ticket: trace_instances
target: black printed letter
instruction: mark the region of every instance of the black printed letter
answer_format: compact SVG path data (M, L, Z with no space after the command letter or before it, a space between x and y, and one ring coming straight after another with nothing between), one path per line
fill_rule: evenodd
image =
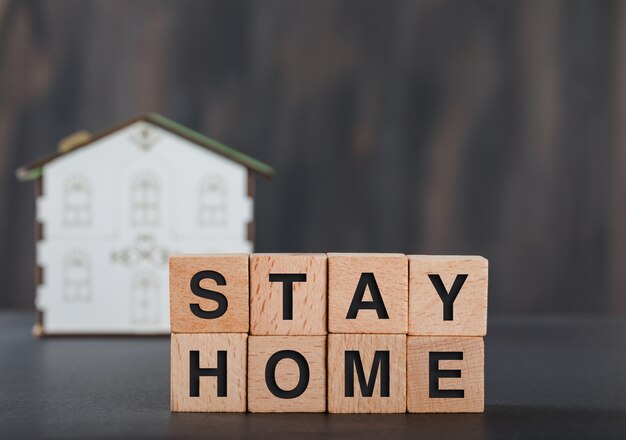
M272 355L267 362L265 372L265 378L266 384L271 393L280 398L287 399L295 398L301 395L305 391L308 386L310 373L308 363L302 354L292 350L282 350ZM279 387L276 381L275 375L275 371L278 364L282 359L292 359L297 363L299 370L299 381L295 388L291 390L284 390Z
M211 279L215 281L218 286L222 286L226 285L226 280L220 273L209 270L197 272L192 278L190 284L191 291L197 296L215 301L219 304L216 309L212 311L206 311L201 308L199 304L195 303L190 304L190 308L193 314L200 318L207 319L215 319L220 317L227 311L228 305L228 299L221 293L202 288L199 283L205 279Z
M190 351L190 397L200 397L200 376L213 376L217 377L217 397L227 397L227 351L217 351L217 368L199 368L199 351Z
M370 371L369 380L366 381L363 367L359 351L345 351L345 397L354 397L354 370L356 369L362 396L365 397L372 397L377 375L380 366L381 375L380 393L381 397L389 397L390 393L389 351L376 351L374 357L372 367Z
M443 316L444 321L449 321L453 320L453 304L464 283L468 276L467 274L458 274L449 293L447 291L439 275L437 274L429 274L428 276L440 297L444 305Z
M439 360L463 360L463 352L429 352L429 398L464 398L464 390L439 390L439 378L461 378L461 370L439 370Z
M293 320L293 282L305 282L307 278L306 274L269 274L269 282L283 282L283 320Z
M354 295L347 314L346 319L356 319L359 309L375 309L379 319L389 319L388 314L375 278L373 273L362 273ZM363 302L363 299L365 292L368 286L372 297L372 301Z

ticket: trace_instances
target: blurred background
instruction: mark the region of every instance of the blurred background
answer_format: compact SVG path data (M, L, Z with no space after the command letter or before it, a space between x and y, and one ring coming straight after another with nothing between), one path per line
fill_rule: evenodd
M348 251L463 254L480 254L490 259L490 312L495 313L626 313L626 253L626 3L583 1L164 1L0 0L0 307L34 307L34 184L16 182L14 169L55 150L59 139L80 129L99 131L140 112L154 110L276 167L274 180L257 179L256 216L256 251Z

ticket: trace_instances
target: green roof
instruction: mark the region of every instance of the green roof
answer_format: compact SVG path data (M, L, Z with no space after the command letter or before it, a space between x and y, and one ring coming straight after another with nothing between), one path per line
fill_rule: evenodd
M56 152L40 159L32 163L21 167L16 171L16 175L19 180L26 181L35 179L41 176L43 167L48 163L61 156L68 154L112 133L139 121L145 121L151 123L225 157L244 166L249 169L271 179L275 172L273 168L268 165L202 134L197 132L161 115L154 113L147 113L138 115L111 128L93 135L89 139L78 144L70 150L66 152Z

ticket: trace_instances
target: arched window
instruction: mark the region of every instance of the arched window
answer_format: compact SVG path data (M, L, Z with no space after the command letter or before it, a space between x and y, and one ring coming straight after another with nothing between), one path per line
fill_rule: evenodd
M223 226L227 225L227 201L228 195L226 181L220 176L211 176L203 179L200 184L199 191L199 210L198 221L199 225L204 227Z
M89 257L84 251L79 250L75 250L67 254L63 262L63 296L66 301L71 302L83 302L90 301L92 296L91 281L91 265Z
M70 177L66 180L63 189L63 222L66 227L85 227L91 225L91 187L89 181L83 176L78 175Z
M131 185L131 217L130 221L132 226L141 227L151 227L158 226L159 222L159 209L160 187L157 177L151 173L141 173L133 178Z
M156 275L148 272L135 274L131 282L131 322L138 324L157 324L159 316L158 311L159 288Z

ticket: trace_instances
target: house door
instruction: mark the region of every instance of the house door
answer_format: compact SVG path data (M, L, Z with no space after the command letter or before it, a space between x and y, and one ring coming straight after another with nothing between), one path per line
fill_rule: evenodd
M132 326L168 328L169 322L167 280L168 257L171 251L171 197L172 185L170 169L148 150L121 170L118 181L117 202L118 209L117 224L120 240L112 254L112 261L120 278L124 280L128 322Z

